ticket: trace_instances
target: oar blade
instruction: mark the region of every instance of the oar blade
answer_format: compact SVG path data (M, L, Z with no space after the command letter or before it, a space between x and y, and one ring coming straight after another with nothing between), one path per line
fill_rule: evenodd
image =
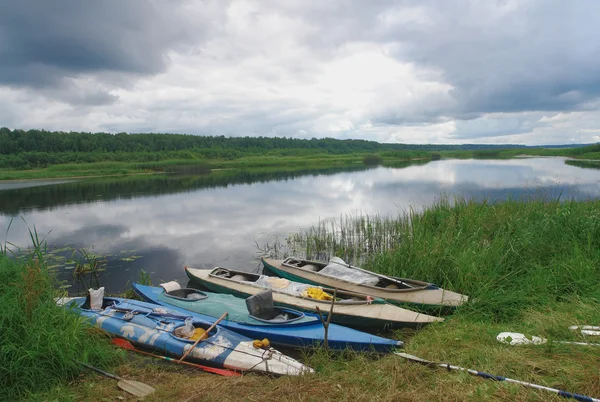
M118 382L118 386L123 390L133 395L138 397L143 398L155 392L154 388L146 384L137 381L127 380L123 379Z
M502 343L505 343L511 345L519 345L538 344L542 344L546 342L546 339L541 338L536 336L527 337L526 335L520 333L508 332L503 332L497 335L497 340Z
M111 340L112 344L113 344L117 346L128 350L132 350L135 351L135 347L128 341L124 339L120 338L114 338Z

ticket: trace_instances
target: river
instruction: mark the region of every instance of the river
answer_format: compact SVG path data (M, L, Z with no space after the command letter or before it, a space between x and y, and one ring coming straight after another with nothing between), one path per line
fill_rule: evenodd
M290 233L316 225L319 221L349 215L367 214L394 215L409 208L418 210L433 203L442 196L484 199L494 201L525 196L580 200L600 197L600 171L567 165L564 158L521 158L508 160L442 160L397 167L353 167L310 170L279 171L275 170L222 171L191 176L148 176L61 181L0 182L0 239L24 248L30 244L29 230L34 228L50 249L50 265L74 292L100 283L110 292L120 292L137 279L142 269L149 273L154 283L171 280L187 283L183 267L211 268L217 266L249 270L259 270L258 249L277 240L283 243ZM106 269L91 280L73 280L73 259L82 259L81 253L72 252L80 249L107 258Z

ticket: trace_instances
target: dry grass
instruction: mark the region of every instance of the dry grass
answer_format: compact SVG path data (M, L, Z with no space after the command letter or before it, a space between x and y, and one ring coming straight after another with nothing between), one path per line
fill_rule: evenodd
M527 389L516 385L488 381L462 373L449 373L442 369L435 370L403 361L399 358L389 356L378 361L370 362L359 359L347 362L345 369L334 363L337 370L300 377L284 377L275 379L252 374L237 378L223 377L161 364L154 364L144 367L125 365L117 370L118 374L126 378L146 382L158 389L146 401L160 401L171 400L195 402L200 401L324 401L460 401L468 400L535 401L564 400L546 392ZM87 375L69 387L69 400L136 400L133 396L126 394L118 388L115 381ZM597 371L595 377L590 377L590 388L595 388L597 396L600 388ZM550 370L556 365L549 361L541 369L537 362L529 369ZM66 396L63 389L60 394Z

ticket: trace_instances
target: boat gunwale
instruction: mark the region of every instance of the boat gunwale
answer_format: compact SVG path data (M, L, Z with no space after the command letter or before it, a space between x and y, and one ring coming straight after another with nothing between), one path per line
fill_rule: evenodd
M352 297L359 297L365 299L361 301L335 301L335 305L356 305L363 306L377 304L385 304L384 300L378 297L368 295L334 288L326 287L319 285L314 286L320 286L322 290L333 293L334 291L338 296L341 294L348 295L352 295ZM316 302L328 305L332 304L332 301L315 299L299 295L295 295L289 294L278 289L262 287L253 283L247 284L236 281L232 279L219 276L211 273L218 269L225 269L231 272L243 274L248 274L244 272L221 267L215 267L207 276L228 281L241 285L249 286L260 289L269 289L276 293L293 297L312 302ZM373 297L374 301L368 301L366 297ZM193 269L202 270L196 268L188 267ZM381 300L378 303L377 300Z
M94 317L105 317L121 321L125 323L130 323L131 321L123 318L125 309L135 311L134 309L129 309L118 306L124 302L109 297L107 298L114 301L115 305L109 305L102 309L98 310L80 307L86 302L85 300L79 305L68 306L71 308L75 308L92 313L94 313ZM184 319L166 315L164 317L171 320L170 324L174 325L172 330L168 330L157 328L152 328L146 325L138 323L135 323L136 325L146 327L150 329L166 333L176 340L191 343L195 343L195 340L183 338L175 335L175 330L185 325ZM192 324L195 328L202 328L205 330L209 328L212 324L195 319L193 319ZM204 340L206 341L220 334L221 330L217 324L208 334L209 334ZM119 316L112 314L103 314L109 309L117 313L123 313ZM145 317L150 319L151 313L139 311ZM174 321L178 321L183 322L180 324ZM133 303L127 302L133 306L135 306ZM136 340L132 342L140 343ZM138 307L142 308L142 306L136 306ZM147 310L150 309L143 307ZM146 344L142 342L140 344ZM174 314L170 312L169 314Z
M223 319L223 321L229 321L241 325L269 328L278 327L290 327L312 325L321 321L316 314L306 313L295 309L276 306L276 309L285 312L290 312L299 317L292 319L294 320L273 322L271 323L264 320L257 319L248 313L248 317L259 322L252 322L252 323L241 321L231 320L228 318ZM141 296L146 301L157 304L165 303L167 304L166 309L170 306L180 309L186 310L196 314L203 315L211 318L211 320L218 318L200 311L194 311L189 308L172 304L165 300L159 300L157 295L156 302L142 292L136 286L144 286L154 288L154 286L143 285L136 283L133 287L135 293ZM206 299L190 300L192 302L196 302L200 303L211 298ZM211 293L220 296L225 294L210 292ZM308 319L305 321L300 321L303 319Z

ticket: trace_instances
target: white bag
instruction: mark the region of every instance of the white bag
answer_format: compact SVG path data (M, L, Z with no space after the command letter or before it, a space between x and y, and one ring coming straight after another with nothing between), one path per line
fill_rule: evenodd
M99 289L95 290L92 288L89 289L90 301L90 308L93 310L101 310L102 308L104 293L104 287L100 287Z

